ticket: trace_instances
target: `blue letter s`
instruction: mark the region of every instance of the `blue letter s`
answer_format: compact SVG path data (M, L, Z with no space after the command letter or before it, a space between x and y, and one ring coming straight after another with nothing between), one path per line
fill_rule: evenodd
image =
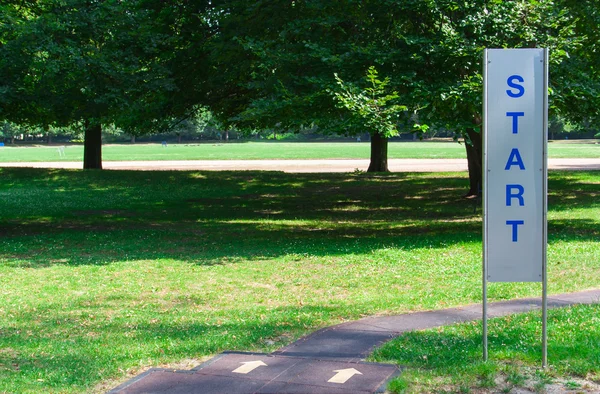
M524 78L518 75L513 75L509 77L508 76L507 82L508 86L514 89L517 89L518 92L515 93L513 90L505 90L509 97L516 98L523 96L525 91L524 87L514 82L515 80L522 83L524 82Z

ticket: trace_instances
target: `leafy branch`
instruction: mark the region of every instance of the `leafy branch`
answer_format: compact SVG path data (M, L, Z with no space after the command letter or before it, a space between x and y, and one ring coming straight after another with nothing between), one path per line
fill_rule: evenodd
M390 83L390 77L380 79L378 72L374 66L370 66L364 78L367 83L365 88L359 88L352 84L344 82L337 74L334 74L339 90L332 93L338 107L347 109L351 114L354 122L367 131L372 134L378 134L386 138L398 135L398 121L401 115L405 115L408 110L406 105L397 104L399 97L398 93L395 91L388 92L388 86Z

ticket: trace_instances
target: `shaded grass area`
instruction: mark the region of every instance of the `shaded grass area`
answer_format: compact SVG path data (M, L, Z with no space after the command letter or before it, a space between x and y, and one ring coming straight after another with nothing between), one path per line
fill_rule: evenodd
M584 383L578 383L576 379L583 379L600 384L600 305L581 305L548 311L548 349L550 369L541 370L541 312L534 312L489 320L489 333L488 337L490 353L488 362L482 362L482 326L480 321L405 334L387 343L373 354L372 360L397 363L407 368L402 375L391 382L390 387L393 391L418 393L433 392L468 392L472 389L492 389L496 392L509 392L516 388L528 388L533 391L542 392L547 385L562 379L561 392L571 389L587 389Z
M345 142L249 142L241 143L231 142L229 143L172 144L165 148L159 143L153 144L116 144L103 146L103 159L107 161L172 160L226 160L287 159L369 159L370 147L368 142L359 143ZM464 145L456 142L419 141L415 142L389 142L389 159L403 159L466 158ZM64 151L64 156L60 156L56 146L16 147L7 146L0 148L0 162L83 161L83 147L79 145L68 145ZM600 158L600 144L588 143L557 143L549 143L549 158Z
M469 184L465 174L288 174L276 172L187 172L84 171L39 169L1 169L0 264L0 392L84 392L109 387L146 367L172 364L188 358L197 359L226 350L271 351L316 328L367 315L442 308L481 301L481 212L461 197ZM550 293L557 293L599 286L600 172L563 173L551 173L549 242ZM489 288L490 301L539 295L539 285L495 284Z

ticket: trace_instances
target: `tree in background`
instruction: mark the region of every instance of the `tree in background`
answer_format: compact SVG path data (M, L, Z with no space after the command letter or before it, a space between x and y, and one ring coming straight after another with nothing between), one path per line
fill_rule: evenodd
M343 76L345 88L361 86L365 70L374 65L399 103L405 106L410 116L398 117L396 127L402 127L416 116L423 122L457 132L464 137L469 164L470 194L478 194L481 186L481 60L484 47L550 47L551 55L552 110L571 123L597 119L599 104L598 11L594 1L567 0L541 1L368 0L316 1L175 0L168 2L156 0L106 1L66 0L3 1L0 12L0 118L23 124L60 127L83 124L85 129L84 168L101 168L101 128L110 124L132 135L169 131L175 124L186 125L200 108L208 108L224 130L269 130L273 133L317 127L323 133L353 135L364 132L365 118L357 107L332 98L331 92L341 89L333 75ZM371 138L372 170L386 170L385 138ZM392 130L384 118L379 130Z
M554 112L574 126L579 129L586 129L594 124L598 125L600 120L600 11L597 1L585 0L556 0L556 5L566 13L572 22L570 27L574 42L561 63L556 66L560 68L558 72L551 69L551 80L554 88L559 88L560 92L552 92L551 96Z
M0 90L3 94L1 118L24 124L61 127L84 125L84 169L102 169L101 152L102 126L112 125L136 134L155 132L164 126L165 120L184 115L195 104L187 102L184 109L176 106L170 95L176 96L178 90L170 65L176 33L171 30L176 24L178 9L162 2L141 0L126 2L115 0L97 1L73 0L44 0L34 2L10 1L2 7L3 15L0 27L0 75L11 76L0 81Z
M356 134L347 118L352 113L343 111L327 93L337 89L334 73L343 76L348 86L359 86L366 69L374 64L381 74L390 78L389 89L396 92L400 102L425 123L437 128L453 130L464 138L469 165L470 188L468 194L475 195L481 192L482 147L481 142L482 100L482 60L484 48L526 47L549 47L551 56L552 109L572 121L584 113L598 113L589 103L577 107L572 103L582 103L596 94L597 64L597 18L598 13L592 1L500 1L478 0L467 2L447 0L425 1L407 0L369 1L262 1L249 3L233 0L219 3L219 31L207 45L217 87L211 92L214 108L222 118L235 121L239 126L289 130L312 124L325 133ZM585 44L596 55L577 56ZM386 168L371 162L371 168Z
M353 135L363 131L351 126L350 114L338 106L329 93L339 88L333 74L342 75L348 86L359 86L365 71L374 64L381 74L390 78L389 87L411 114L418 109L420 118L447 128L461 131L469 142L467 151L472 163L480 162L481 149L469 149L480 145L481 97L481 57L484 46L532 46L531 37L547 27L539 18L550 7L530 6L528 1L504 5L500 2L490 2L420 1L297 1L247 2L231 0L220 3L219 31L209 45L211 68L215 73L216 88L211 92L216 113L227 120L235 121L240 127L298 130L304 125L314 124L323 132ZM374 137L371 150L381 152L372 156L372 160L385 158L383 140ZM385 165L371 161L369 169L386 169ZM480 178L480 171L473 169L474 176Z
M482 53L484 48L523 48L546 47L550 49L550 74L552 112L575 113L567 102L572 92L567 77L572 71L572 56L581 46L583 32L575 29L577 20L565 6L551 1L544 2L514 1L507 2L478 0L470 2L432 2L431 11L438 14L440 39L430 50L432 68L420 71L419 80L425 81L421 90L425 107L421 115L432 124L440 124L458 131L464 136L469 166L470 187L467 195L475 195L481 192L482 162L481 122L482 118ZM574 60L581 68L582 62Z
M241 129L268 129L278 132L316 127L324 134L355 135L365 133L365 127L356 127L360 117L332 98L331 92L340 90L334 74L342 76L347 87L361 85L366 71L374 65L382 76L391 77L390 91L395 91L398 99L412 113L416 104L412 99L415 69L420 66L414 55L420 46L421 27L417 22L420 17L420 2L411 2L413 10L402 2L359 1L269 1L249 2L232 0L219 3L219 31L208 44L212 75L210 85L217 85L211 92L211 107L223 123L233 122ZM387 169L386 141L390 134L373 133L374 129L369 129L376 138L371 139L372 160L369 169Z
M2 121L0 124L0 136L5 140L10 140L10 144L14 144L16 137L24 133L24 129L22 126L6 121Z
M389 138L398 135L398 128L399 120L403 115L406 119L407 106L395 103L399 97L397 92L387 92L387 87L390 83L390 77L380 80L376 68L372 65L368 70L365 78L368 85L362 89L345 83L336 73L335 77L340 89L332 93L341 107L346 109L351 113L346 129L354 128L369 132L372 141L377 141L371 144L371 158L367 172L388 172L387 147Z
M169 134L176 136L178 143L181 143L184 138L189 140L194 139L201 139L203 134L206 133L207 129L214 124L215 121L211 113L206 108L201 108L196 111L194 115L173 123L173 126L169 130Z

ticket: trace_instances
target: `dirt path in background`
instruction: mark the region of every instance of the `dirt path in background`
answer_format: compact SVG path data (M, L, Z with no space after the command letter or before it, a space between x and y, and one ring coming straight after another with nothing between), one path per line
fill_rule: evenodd
M279 171L294 173L352 172L356 170L366 171L369 163L367 159L331 159L327 160L216 160L156 161L103 161L103 169L136 170L207 170L212 171L235 170L256 170ZM390 172L444 172L467 171L467 159L389 159ZM600 170L600 159L549 159L549 169L556 170ZM13 162L11 163L0 163L0 167L66 168L73 169L82 169L82 162Z

